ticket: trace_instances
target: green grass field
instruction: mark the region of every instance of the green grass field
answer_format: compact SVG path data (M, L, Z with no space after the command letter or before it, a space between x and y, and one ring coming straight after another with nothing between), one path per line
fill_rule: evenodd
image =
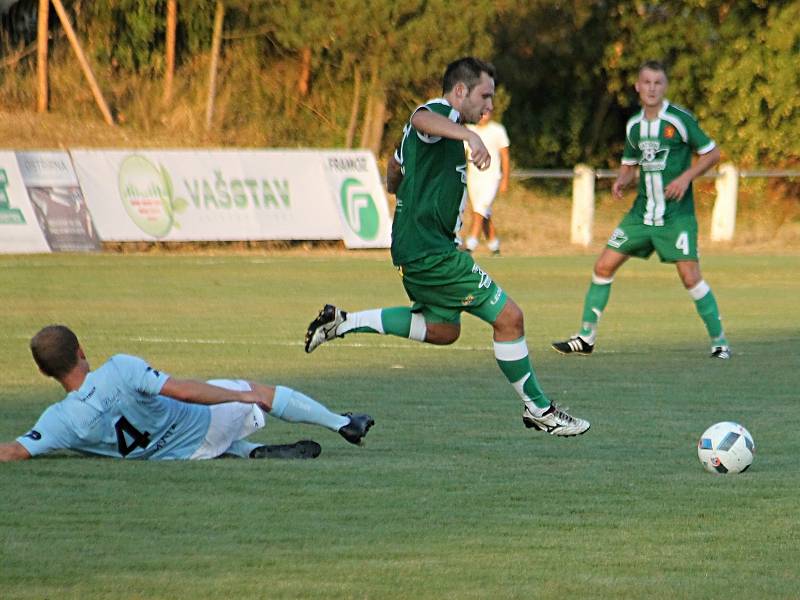
M729 362L709 360L705 331L672 267L633 260L617 277L594 356L559 357L548 343L575 331L592 262L590 257L481 259L483 265L525 310L528 342L539 377L550 396L593 422L592 430L580 438L560 439L525 430L520 403L494 362L488 325L465 316L462 338L453 346L439 349L389 337L348 336L305 356L301 343L306 325L326 300L352 310L407 303L400 281L383 252L346 255L61 255L0 258L1 405L0 439L8 441L28 430L47 405L62 398L61 387L37 373L27 347L28 338L45 323L62 322L76 330L94 366L118 351L144 356L155 366L180 377L241 377L289 385L311 394L337 411L367 411L377 419L364 448L349 446L335 432L274 422L254 438L279 442L311 437L324 446L315 462L222 460L199 463L136 463L62 455L0 466L0 597L10 599L426 598L797 598L800 593L798 426L800 256L704 256L703 270L719 301L735 354ZM721 420L739 420L753 433L758 449L753 467L741 476L715 476L702 471L694 444L706 426Z

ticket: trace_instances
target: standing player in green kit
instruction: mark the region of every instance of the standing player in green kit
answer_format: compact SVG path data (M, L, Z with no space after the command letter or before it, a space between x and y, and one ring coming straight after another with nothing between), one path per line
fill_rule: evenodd
M524 335L523 313L519 307L467 253L458 250L455 238L461 227L461 216L466 203L466 162L464 142L469 145L471 159L478 168L488 168L490 160L489 153L478 135L463 125L478 122L484 112L491 110L495 87L493 66L472 57L465 57L448 65L443 78L443 97L432 100L417 108L404 128L402 142L389 163L386 187L397 197L392 236L391 259L402 275L404 288L414 305L348 313L328 303L308 328L305 339L305 351L311 352L324 342L353 333L379 333L439 345L450 345L459 338L461 312L468 312L492 325L494 332L494 353L499 366L523 402L523 422L527 427L559 436L572 436L584 433L590 426L588 421L573 417L547 399L532 368Z
M697 242L697 223L695 215L692 181L720 161L720 150L701 128L691 113L666 101L667 76L663 65L655 61L647 61L641 66L635 86L643 108L627 122L625 145L620 172L612 188L614 197L622 198L624 188L632 182L638 169L640 176L637 196L633 206L612 234L605 248L595 263L590 286L585 299L581 330L569 340L552 343L554 349L564 354L590 354L594 349L599 319L609 299L611 283L617 270L631 257L647 258L655 251L662 262L675 264L681 281L695 303L696 308L705 325L711 340L711 358L729 359L731 355L714 295L702 276L699 265ZM700 156L692 166L692 151Z

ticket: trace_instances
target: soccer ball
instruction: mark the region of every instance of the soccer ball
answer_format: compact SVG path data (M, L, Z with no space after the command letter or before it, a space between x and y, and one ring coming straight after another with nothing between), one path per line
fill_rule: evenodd
M741 473L748 469L754 460L755 446L752 435L740 424L733 422L720 422L709 427L702 435L698 443L698 456L701 463L706 470L713 473L730 474Z

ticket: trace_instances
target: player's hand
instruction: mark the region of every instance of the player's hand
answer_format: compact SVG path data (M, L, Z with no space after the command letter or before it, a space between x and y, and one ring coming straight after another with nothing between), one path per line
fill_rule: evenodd
M508 182L505 180L501 180L499 187L499 192L502 193L506 193L508 190Z
M271 411L275 391L273 387L257 383L250 381L251 391L246 391L240 392L243 396L242 402L256 404L263 410L267 412Z
M677 200L682 199L688 188L692 180L683 174L675 179L664 189L664 193L667 198Z
M612 196L618 199L623 199L623 192L627 184L622 183L618 178L612 186Z
M477 168L481 170L485 170L490 166L491 158L489 153L479 135L471 131L471 134L467 141L470 149L470 159Z

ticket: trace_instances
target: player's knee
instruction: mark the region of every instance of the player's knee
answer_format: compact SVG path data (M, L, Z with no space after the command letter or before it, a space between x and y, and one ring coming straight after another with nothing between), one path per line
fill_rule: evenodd
M615 269L603 263L599 262L595 264L593 273L597 277L604 279L609 279L613 277L615 273Z
M426 333L425 342L435 345L449 345L454 343L460 337L460 327L458 327L447 325L429 325Z
M521 337L524 333L524 315L520 307L515 303L509 299L507 303L496 320L493 325L495 332L504 338L511 337Z

